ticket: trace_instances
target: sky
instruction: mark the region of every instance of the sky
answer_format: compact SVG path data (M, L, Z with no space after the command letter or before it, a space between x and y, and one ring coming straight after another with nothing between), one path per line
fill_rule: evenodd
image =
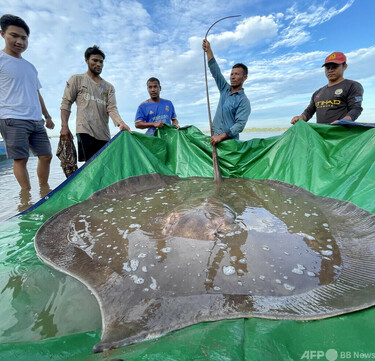
M60 106L65 85L70 76L88 71L83 55L86 48L96 43L106 54L102 77L114 85L120 116L134 130L134 117L139 104L149 98L145 81L152 76L160 79L162 88L161 97L173 101L180 125L194 125L203 131L209 129L202 40L210 26L220 18L233 15L242 16L221 21L212 28L208 37L215 57L228 82L231 68L235 63L242 62L248 66L250 72L243 88L251 103L251 112L246 128L288 127L293 116L301 114L308 104L313 92L327 83L322 65L326 56L335 50L346 53L348 66L344 78L360 81L364 88L363 112L358 121L375 123L375 1L371 0L203 0L89 0L37 0L0 0L0 16L6 13L20 16L27 22L31 30L28 49L22 56L36 66L42 86L41 93L56 125L55 129L47 132L52 136L58 135L61 127ZM219 96L215 83L208 72L211 111L214 116ZM75 130L75 105L69 122L71 130ZM112 135L118 131L110 121ZM0 49L4 48L4 39L0 38Z

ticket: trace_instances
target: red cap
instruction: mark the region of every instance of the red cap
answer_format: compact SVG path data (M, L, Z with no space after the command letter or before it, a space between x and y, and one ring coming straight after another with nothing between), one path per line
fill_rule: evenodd
M326 65L324 64L330 63L341 64L346 63L346 56L341 52L333 52L333 53L326 57L325 62L322 66L322 67Z

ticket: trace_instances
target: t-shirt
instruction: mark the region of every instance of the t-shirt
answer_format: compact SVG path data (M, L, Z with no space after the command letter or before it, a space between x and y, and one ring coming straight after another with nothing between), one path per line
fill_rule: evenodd
M224 133L230 138L239 140L239 134L244 129L251 111L250 102L245 94L243 89L233 93L231 93L231 85L227 83L221 72L219 67L214 57L208 61L209 68L220 92L220 98L214 118L213 123L213 131L215 136Z
M171 121L177 119L174 107L171 101L161 98L159 102L151 102L149 99L140 104L137 110L135 118L135 124L139 121L149 122L147 123L161 121L168 124L171 124ZM147 130L146 134L150 135L154 135L156 129L155 127L151 127Z
M116 103L115 90L113 85L102 79L100 83L96 83L89 77L87 73L83 74L73 75L68 81L65 88L60 109L71 111L71 106L75 101L77 105L76 124L76 132L88 134L96 139L107 141L111 138L108 122L110 116L116 126L122 121L118 111Z
M313 94L309 105L303 113L309 121L316 111L317 123L322 123L329 124L336 120L339 120L348 115L354 122L359 116L363 110L362 106L363 94L364 90L361 84L355 81L345 79L341 82L332 86L327 85L319 89Z
M4 51L0 51L0 119L22 119L39 121L42 120L42 111L39 99L38 91L41 87L38 77L38 73L34 66L23 58L17 58L5 53Z

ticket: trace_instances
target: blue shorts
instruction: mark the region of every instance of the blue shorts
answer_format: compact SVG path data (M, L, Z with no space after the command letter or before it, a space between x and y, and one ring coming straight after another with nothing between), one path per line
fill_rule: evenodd
M39 121L18 119L0 119L0 132L5 142L8 159L24 159L29 157L29 148L35 156L39 156L52 155L50 142L44 125L44 120Z

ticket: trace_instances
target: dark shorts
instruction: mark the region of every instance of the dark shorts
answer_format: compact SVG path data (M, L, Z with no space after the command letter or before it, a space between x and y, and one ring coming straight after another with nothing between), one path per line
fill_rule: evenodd
M29 149L36 156L52 155L51 146L44 124L44 120L39 121L18 119L0 119L0 132L5 142L8 159L24 159L29 157Z
M107 141L99 140L85 133L77 133L78 155L78 161L82 162L88 160L107 143Z

